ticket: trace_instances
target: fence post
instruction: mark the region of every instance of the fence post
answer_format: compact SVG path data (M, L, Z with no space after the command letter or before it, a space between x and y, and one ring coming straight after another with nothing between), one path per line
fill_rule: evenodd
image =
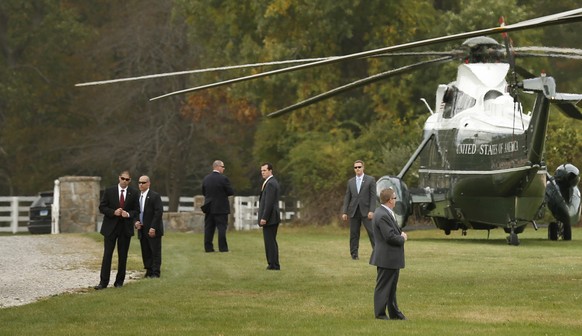
M53 201L51 211L52 218L51 219L51 234L60 234L59 216L60 218L60 182L57 178L54 182Z
M11 225L12 233L15 234L18 232L19 216L19 206L18 197L13 196L12 198L11 196Z

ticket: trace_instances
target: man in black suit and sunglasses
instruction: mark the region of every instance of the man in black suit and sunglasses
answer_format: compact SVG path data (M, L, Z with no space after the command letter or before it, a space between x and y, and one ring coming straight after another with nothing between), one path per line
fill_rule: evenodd
M134 223L138 217L139 213L139 191L129 186L131 179L129 171L122 171L119 176L119 184L106 189L103 194L99 207L100 212L104 215L100 232L104 237L104 250L101 268L100 279L100 283L94 287L97 290L105 289L109 285L111 269L112 257L117 244L118 260L118 266L116 278L114 284L115 287L122 287L125 280L127 260L131 237L134 235Z

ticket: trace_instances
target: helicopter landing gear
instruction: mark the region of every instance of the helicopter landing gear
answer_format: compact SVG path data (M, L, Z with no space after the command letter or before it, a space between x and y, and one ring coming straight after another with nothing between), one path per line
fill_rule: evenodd
M509 245L516 246L518 246L520 243L518 236L515 232L511 232L509 236L506 238Z
M557 222L551 222L548 226L548 239L556 241L557 240L558 240L561 236L564 241L568 241L572 239L571 232L571 226L568 224L559 221Z
M513 225L511 225L509 236L506 238L508 244L514 246L518 246L520 243L517 232L515 231L517 231ZM523 231L522 229L520 232Z

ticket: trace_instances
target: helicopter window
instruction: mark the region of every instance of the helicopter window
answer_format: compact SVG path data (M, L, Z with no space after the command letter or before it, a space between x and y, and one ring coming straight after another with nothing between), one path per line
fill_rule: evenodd
M489 90L484 96L484 107L485 111L492 112L494 108L493 103L495 99L503 95L501 92L494 90Z
M490 90L485 94L484 99L485 101L490 100L496 99L498 97L504 95L500 92L495 90Z
M443 118L451 118L457 114L475 105L476 99L459 90L457 87L449 87L445 93L443 99L444 105Z

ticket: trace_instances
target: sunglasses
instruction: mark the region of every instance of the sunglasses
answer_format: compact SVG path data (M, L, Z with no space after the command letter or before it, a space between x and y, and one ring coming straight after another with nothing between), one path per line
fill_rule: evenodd
M138 183L141 184L145 184L149 182L145 181L139 181Z
M360 169L363 167L361 166L354 166L354 169Z
M131 181L131 178L127 178L120 176L119 178L124 181Z

